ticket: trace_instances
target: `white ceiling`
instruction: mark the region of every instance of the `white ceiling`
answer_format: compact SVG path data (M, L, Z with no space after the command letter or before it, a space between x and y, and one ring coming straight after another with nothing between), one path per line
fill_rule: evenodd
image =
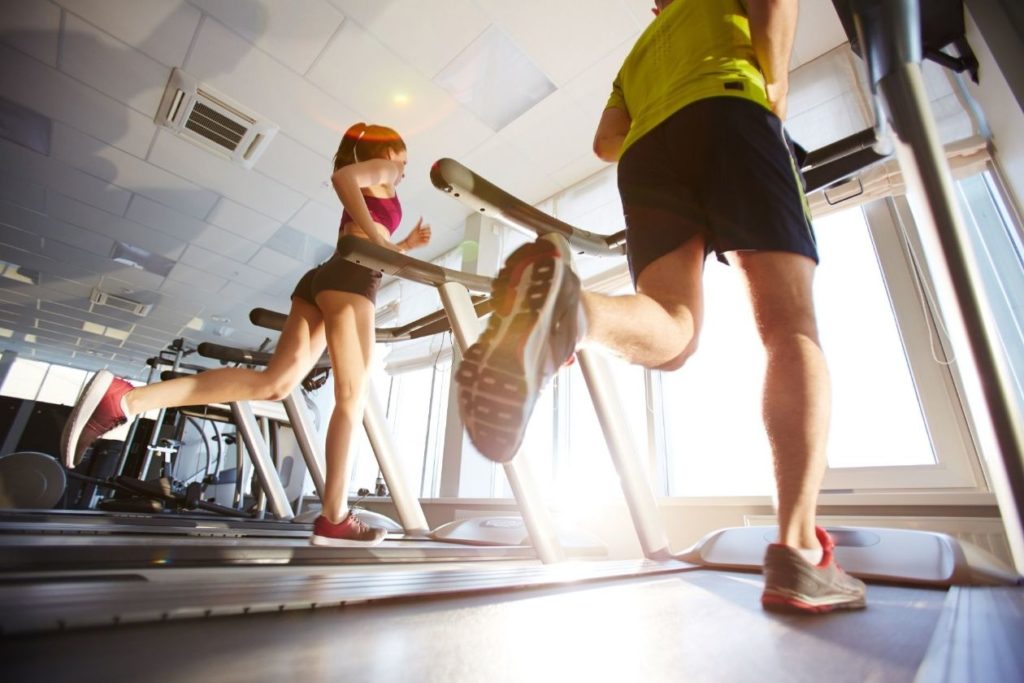
M422 216L433 225L434 241L418 255L430 259L460 244L466 208L430 187L427 169L438 157L453 157L528 202L536 203L603 168L590 151L591 138L617 67L651 17L647 0L0 0L0 96L51 120L48 156L0 137L0 260L40 273L38 285L0 277L0 349L16 350L20 355L92 369L107 366L120 373L142 377L144 361L177 337L255 347L265 335L248 323L247 312L256 304L286 310L288 294L299 275L331 250L342 211L327 182L340 133L357 120L391 125L407 140L410 162L401 193L405 215L399 238ZM471 42L492 26L503 32L557 86L553 93L500 131L493 131L431 80ZM243 170L155 124L153 118L173 66L279 125L280 131L252 170ZM846 40L829 0L804 0L793 60L794 68ZM116 241L140 247L176 262L166 277L122 265L109 257ZM145 319L89 304L92 287L155 305ZM85 321L127 333L126 340L83 331ZM204 322L201 331L186 327L195 317ZM234 330L227 338L216 333L223 326Z

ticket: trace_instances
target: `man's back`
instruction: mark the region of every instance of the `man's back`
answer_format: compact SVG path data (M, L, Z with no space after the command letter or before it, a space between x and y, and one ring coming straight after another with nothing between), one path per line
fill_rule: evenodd
M681 108L701 99L722 96L742 97L768 107L763 77L758 69L751 42L749 23L739 0L674 0L644 32L625 61L615 81L608 105L620 107L628 112L632 120L632 126L622 151Z

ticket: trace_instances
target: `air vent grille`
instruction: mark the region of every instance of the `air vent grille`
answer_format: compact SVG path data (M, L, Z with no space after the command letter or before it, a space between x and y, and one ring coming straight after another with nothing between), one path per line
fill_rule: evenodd
M146 304L110 294L95 288L91 292L90 300L93 305L101 305L105 306L133 314L140 317L146 317L152 308L152 304Z
M236 150L247 132L247 128L226 117L212 108L202 103L196 103L185 125L189 129L219 145L231 151Z
M251 168L276 134L278 127L270 122L234 103L230 99L199 84L195 79L179 69L174 69L160 105L156 118L157 123L170 129L189 140L221 155L246 168Z

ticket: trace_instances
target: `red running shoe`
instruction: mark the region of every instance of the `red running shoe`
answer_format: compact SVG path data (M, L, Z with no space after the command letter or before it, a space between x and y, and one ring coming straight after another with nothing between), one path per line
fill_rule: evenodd
M99 437L126 422L127 418L121 407L122 397L134 388L133 385L105 370L98 371L85 387L65 424L61 442L62 460L66 467L73 468L79 463L85 450Z
M370 526L358 519L353 510L349 510L345 518L337 524L332 523L322 515L317 517L314 523L313 534L310 539L310 544L318 546L349 547L358 546L374 546L380 544L387 534L385 529Z
M761 601L764 608L771 611L803 613L808 614L864 608L866 604L864 583L843 571L834 560L834 541L822 527L816 527L816 535L823 548L823 559L816 565L812 565L794 548L780 544L772 544L767 548L764 564L764 577L765 585Z

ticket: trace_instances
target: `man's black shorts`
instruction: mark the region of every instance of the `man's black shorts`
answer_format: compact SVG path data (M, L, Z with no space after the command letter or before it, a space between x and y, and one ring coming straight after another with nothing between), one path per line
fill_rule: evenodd
M705 235L707 252L715 251L721 261L725 252L740 250L790 251L818 260L816 243L799 173L779 119L764 107L741 98L721 97L701 100L685 107L629 147L618 163L618 183L626 221L627 255L634 284L645 267L698 234Z

